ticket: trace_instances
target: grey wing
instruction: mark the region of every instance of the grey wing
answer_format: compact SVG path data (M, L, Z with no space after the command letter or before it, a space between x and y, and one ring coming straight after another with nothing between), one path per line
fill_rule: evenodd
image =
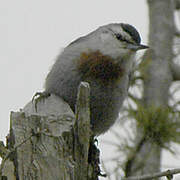
M74 107L76 102L77 91L79 84L81 80L81 77L79 73L76 68L76 66L73 61L73 60L67 57L63 56L59 56L58 60L56 61L48 75L46 79L45 86L45 91L51 93L55 94L59 96L65 100L71 107L74 111Z

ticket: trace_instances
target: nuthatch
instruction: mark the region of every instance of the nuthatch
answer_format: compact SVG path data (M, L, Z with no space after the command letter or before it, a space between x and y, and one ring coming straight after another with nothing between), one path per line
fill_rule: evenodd
M128 24L121 23L117 24L109 24L101 27L87 35L79 38L68 45L58 57L57 60L53 66L46 79L45 86L45 92L55 94L61 97L69 104L73 111L75 111L75 107L78 87L81 81L87 81L90 85L90 109L92 130L95 136L101 134L107 131L114 123L118 116L120 109L125 98L126 97L129 83L129 75L131 71L134 58L137 50L149 48L147 46L140 44L141 40L139 34L135 28Z

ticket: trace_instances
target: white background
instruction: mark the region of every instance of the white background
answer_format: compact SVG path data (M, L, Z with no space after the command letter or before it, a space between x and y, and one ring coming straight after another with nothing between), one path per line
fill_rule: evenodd
M17 111L25 105L32 97L35 92L44 90L43 89L44 80L49 70L60 50L68 45L73 40L94 30L98 27L102 25L114 22L123 22L131 24L137 28L141 35L143 44L147 43L148 33L148 11L145 0L82 0L29 0L0 0L0 85L0 139L5 140L9 127L9 117L10 111ZM179 162L178 156L174 157L170 154L166 152L163 155L163 167L168 168L177 168L180 163ZM102 136L99 143L103 157L108 158L113 154L111 147L103 144L101 141L105 139L112 141L112 137L110 133Z

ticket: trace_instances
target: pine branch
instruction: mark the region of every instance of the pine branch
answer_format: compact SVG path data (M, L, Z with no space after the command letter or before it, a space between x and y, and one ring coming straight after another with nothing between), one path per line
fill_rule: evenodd
M156 173L149 175L145 175L133 177L124 178L121 180L150 180L152 179L161 177L166 176L168 180L171 179L173 179L173 175L176 174L180 174L180 168L176 169L174 169L161 172Z

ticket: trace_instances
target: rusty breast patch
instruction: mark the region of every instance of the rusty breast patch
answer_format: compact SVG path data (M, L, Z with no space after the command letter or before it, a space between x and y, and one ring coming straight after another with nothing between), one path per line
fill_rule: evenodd
M82 73L85 78L95 78L100 80L105 83L111 82L116 80L120 78L123 74L123 70L124 71L121 67L119 63L109 56L105 55L103 55L100 51L96 51L94 52L86 53L82 53L78 61L77 67L80 72Z

